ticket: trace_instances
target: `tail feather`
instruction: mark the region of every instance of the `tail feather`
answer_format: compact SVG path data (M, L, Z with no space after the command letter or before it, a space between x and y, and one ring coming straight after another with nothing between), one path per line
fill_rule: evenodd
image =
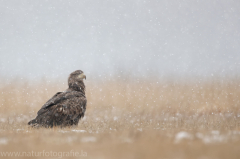
M33 126L35 126L37 124L37 120L35 119L34 119L30 121L29 120L28 125Z

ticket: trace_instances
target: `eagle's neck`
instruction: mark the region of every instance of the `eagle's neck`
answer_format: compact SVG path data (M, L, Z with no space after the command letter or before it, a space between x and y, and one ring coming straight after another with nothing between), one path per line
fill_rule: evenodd
M70 90L82 92L84 95L85 93L85 86L83 81L79 82L78 80L77 82L73 82L69 83L69 88Z

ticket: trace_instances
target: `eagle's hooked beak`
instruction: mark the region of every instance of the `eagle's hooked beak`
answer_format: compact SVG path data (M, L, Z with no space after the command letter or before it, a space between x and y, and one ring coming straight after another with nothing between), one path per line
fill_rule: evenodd
M83 73L79 75L78 78L83 79L87 80L86 79L86 75Z

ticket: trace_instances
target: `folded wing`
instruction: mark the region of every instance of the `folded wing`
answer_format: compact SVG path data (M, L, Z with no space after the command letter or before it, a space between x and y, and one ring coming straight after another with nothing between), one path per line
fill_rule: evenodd
M86 108L87 101L85 95L80 92L74 91L70 91L68 92L59 92L54 95L51 99L46 102L38 112L37 118L33 120L28 123L29 125L33 125L49 127L56 126L64 126L77 125L80 118L83 117L85 112Z

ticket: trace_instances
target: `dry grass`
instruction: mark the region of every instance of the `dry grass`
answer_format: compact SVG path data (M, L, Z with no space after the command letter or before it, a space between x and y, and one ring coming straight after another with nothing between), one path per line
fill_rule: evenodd
M51 129L32 129L27 127L26 123L31 119L35 117L38 110L46 101L58 91L63 91L66 87L66 83L44 81L36 83L26 82L0 83L0 106L1 110L0 115L0 144L1 152L26 152L35 151L33 152L51 151L58 152L60 157L62 152L68 152L72 150L75 152L87 152L87 157L81 156L83 158L171 158L179 159L184 158L240 158L240 80L226 80L222 81L216 80L197 82L167 82L139 80L134 82L129 81L127 82L113 80L96 83L90 83L86 80L88 104L85 118L80 122L78 127L62 129L57 128ZM178 135L184 135L178 139Z

